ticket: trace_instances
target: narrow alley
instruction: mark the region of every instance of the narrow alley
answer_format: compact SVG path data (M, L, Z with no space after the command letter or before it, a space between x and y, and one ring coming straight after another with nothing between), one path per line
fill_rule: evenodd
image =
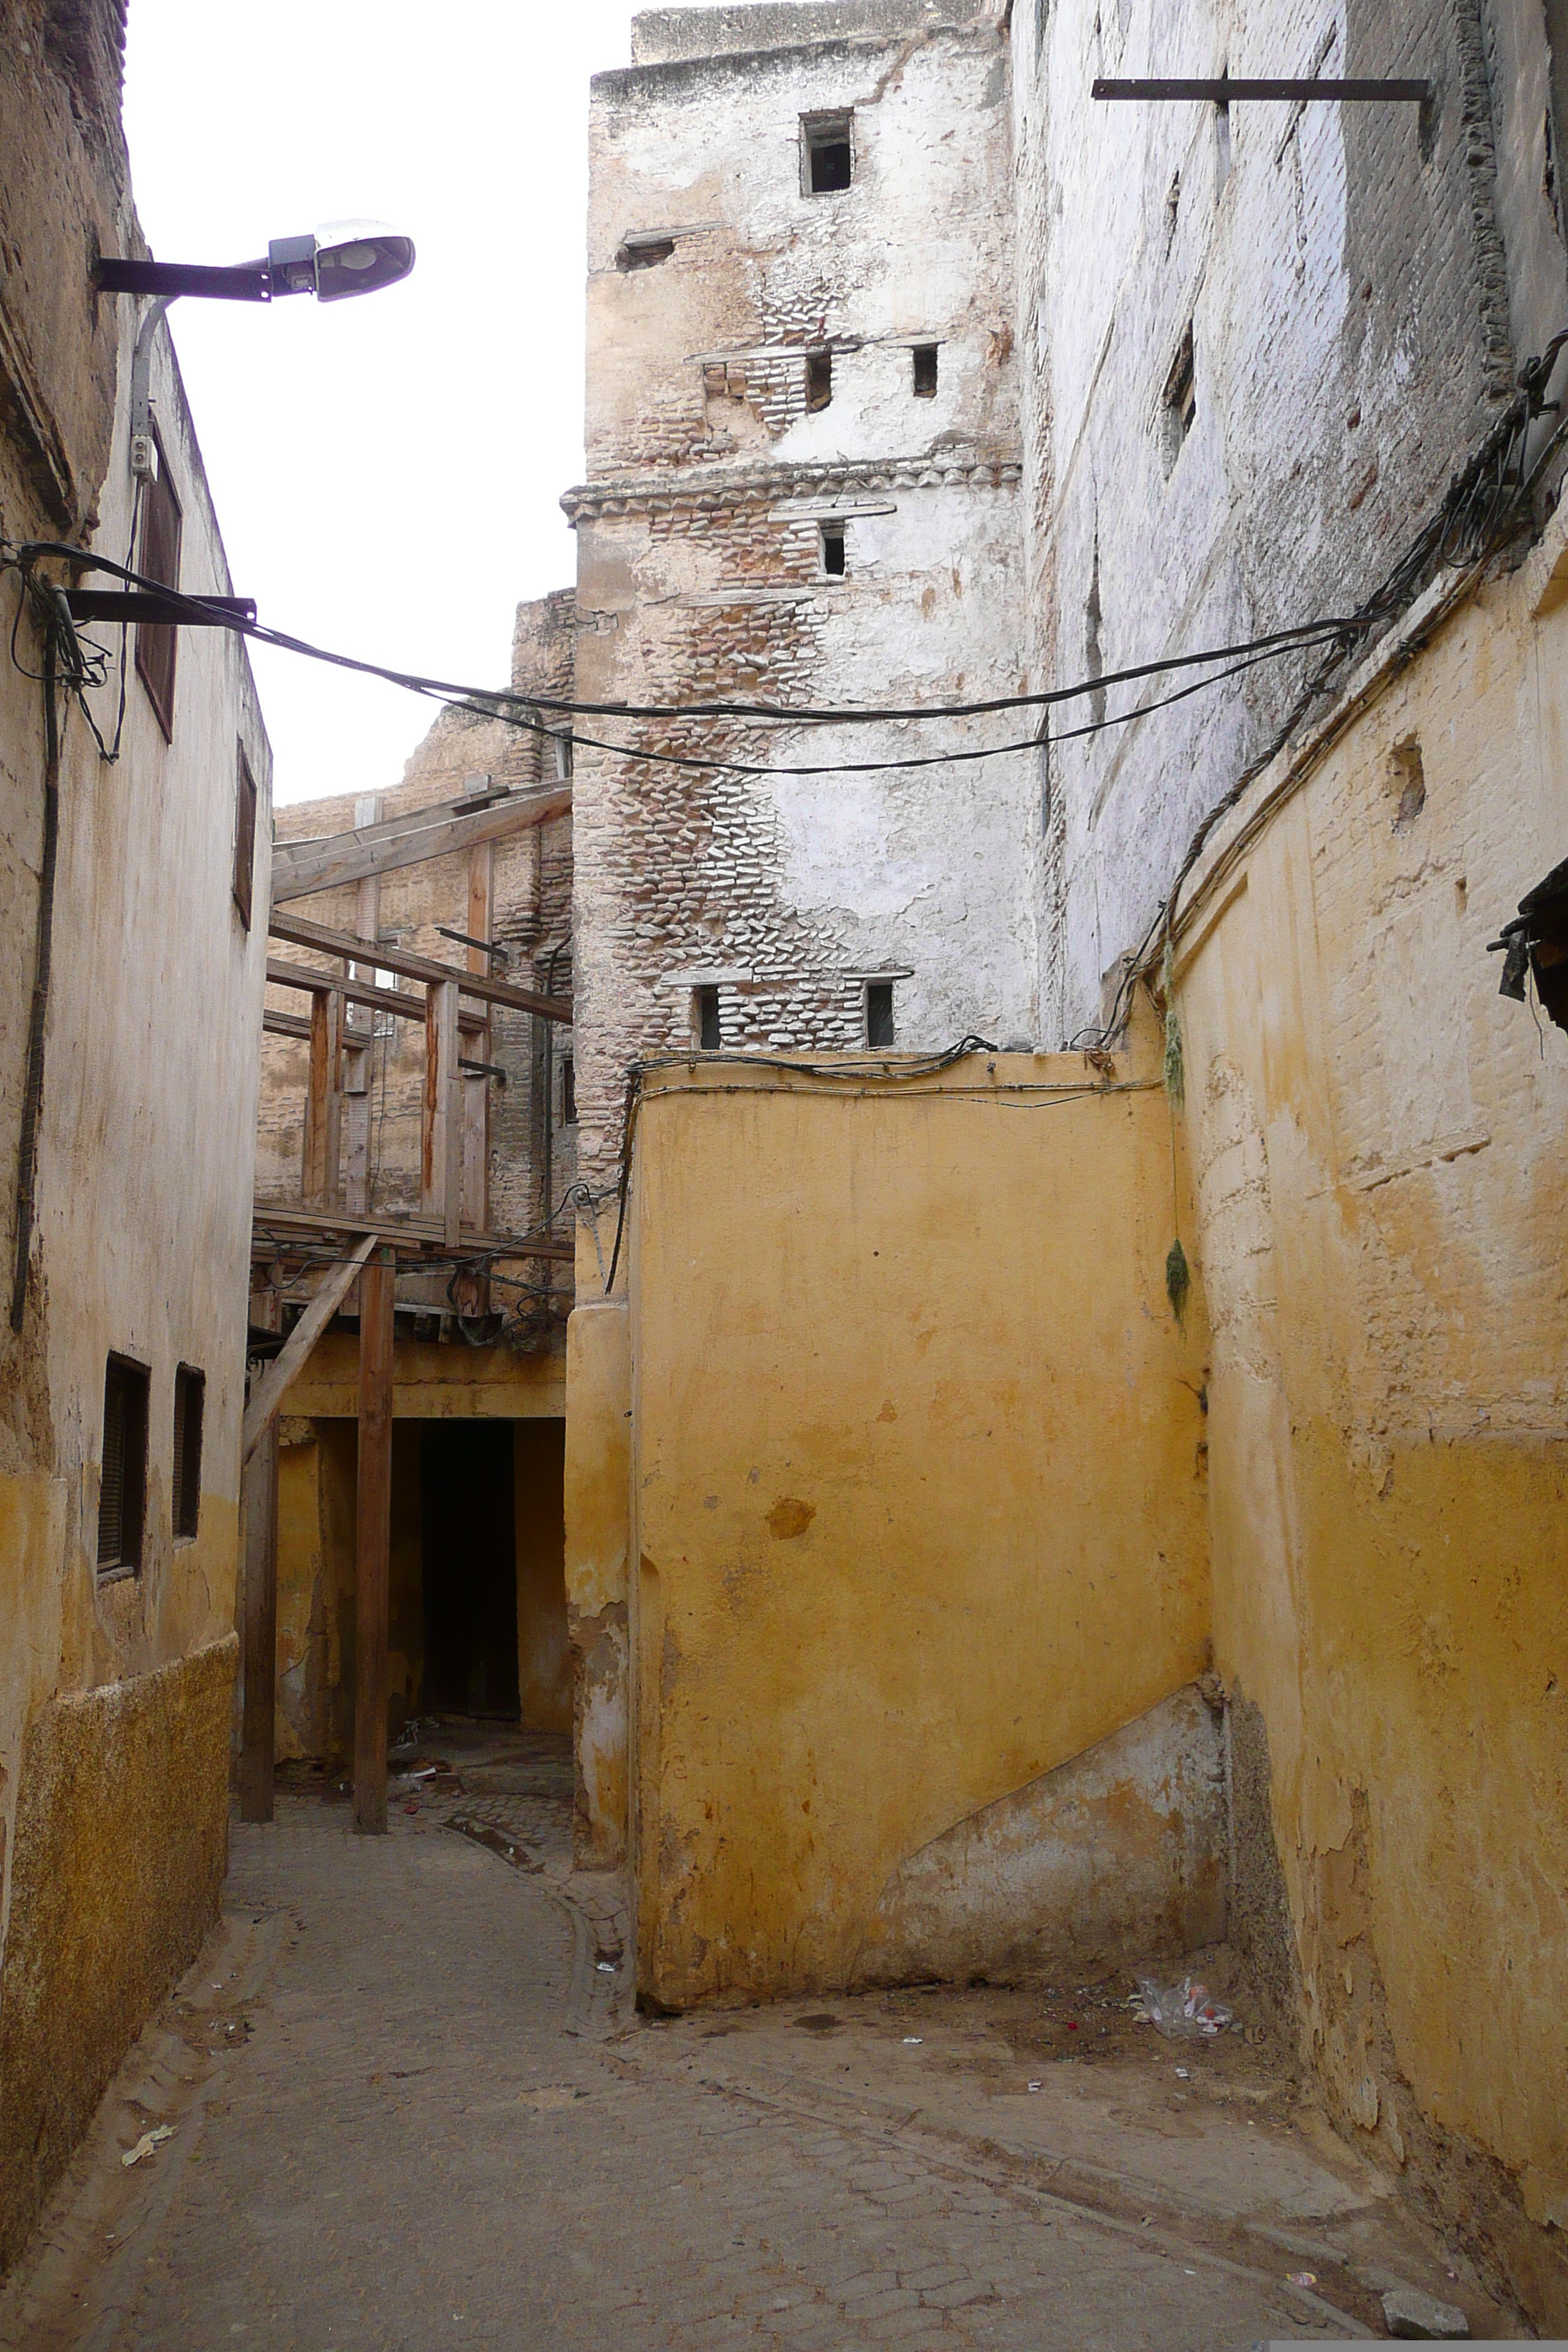
M1168 2042L1131 2018L1124 1988L943 1987L638 2021L626 1997L625 1922L611 1882L571 1879L563 1743L489 1738L440 1794L398 1797L385 1842L354 1838L346 1801L281 1795L274 1826L237 1830L222 1925L201 1961L127 2063L40 2232L41 2252L0 2293L0 2341L9 2352L150 2352L251 2342L275 2352L423 2352L440 2344L691 2352L745 2343L799 2352L988 2347L1058 2352L1223 2352L1258 2341L1382 2336L1381 2291L1402 2284L1464 2305L1476 2336L1517 2332L1298 2096L1275 2044L1237 2029L1212 2042ZM132 2167L143 2135L167 2132Z

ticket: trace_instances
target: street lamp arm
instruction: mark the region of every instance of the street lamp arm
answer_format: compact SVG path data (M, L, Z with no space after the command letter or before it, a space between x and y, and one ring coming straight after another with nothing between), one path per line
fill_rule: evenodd
M271 273L265 263L220 268L101 257L95 267L98 289L110 294L129 293L173 299L182 295L265 303L272 299Z

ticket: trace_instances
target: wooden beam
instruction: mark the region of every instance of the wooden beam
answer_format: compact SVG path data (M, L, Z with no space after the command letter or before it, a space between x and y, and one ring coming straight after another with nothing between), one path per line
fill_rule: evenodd
M339 974L269 958L267 966L267 983L313 994L324 986L337 986L345 1003L390 1013L395 1017L423 1024L427 1013L425 994L388 991L352 978L340 978ZM485 1016L470 1009L459 1012L459 1026L465 1034L478 1034L487 1026Z
M463 1087L468 1083L458 1066L458 989L455 979L429 987L422 1131L422 1204L426 1216L439 1221L447 1244L455 1249L459 1244L462 1210Z
M310 1019L264 1009L263 1027L266 1034L286 1036L309 1043L311 1034L311 1024Z
M465 1077L462 1093L462 1215L471 1227L482 1229L489 1222L489 1166L490 1130L490 1086L487 1077ZM489 941L494 917L494 843L487 842L469 850L467 928L471 937ZM471 1059L488 1063L491 1060L489 1024L469 1055ZM469 949L467 959L471 972L488 970L489 959L482 950ZM484 1301L468 1308L474 1315L489 1312L488 1282Z
M341 1039L342 1003L341 989L324 979L311 995L310 1067L302 1149L302 1198L330 1207L338 1205L341 1143Z
M336 1312L378 1243L374 1234L363 1237L346 1264L331 1268L280 1350L258 1382L246 1412L242 1433L242 1466L248 1461L280 1408L285 1394L300 1374L316 1341Z
M427 985L458 980L462 994L493 1004L502 1004L570 1024L573 1010L566 1000L543 995L382 942L375 950L376 966ZM275 912L269 919L269 936L335 957L357 957L363 947L353 936L297 917Z
M386 1831L388 1633L395 1263L394 1252L384 1247L360 1276L360 1316L356 1538L354 1828L361 1834L384 1834Z
M342 1234L370 1235L416 1253L445 1246L445 1222L424 1216L358 1215L343 1212L329 1212L300 1205L257 1202L254 1208L255 1225L265 1234L282 1240L296 1235L311 1241ZM552 1258L570 1263L576 1255L574 1243L548 1235L473 1232L464 1228L459 1244L464 1253L504 1258ZM269 1238L265 1244L269 1253L274 1245Z
M374 1072L374 1013L345 996L344 1034L344 1193L346 1205L363 1213L371 1207L371 1115ZM380 877L373 876L361 879L358 887L354 928L357 937L368 943L369 960L350 965L350 977L374 986L375 976L374 951L380 919ZM380 820L382 804L379 794L362 796L355 803L356 826L374 826Z
M489 795L479 807L459 801L434 804L337 835L274 845L272 868L273 906L498 839L571 811L573 787L568 780L553 788L527 793Z
M247 1449L242 1444L241 1484L243 1535L240 1622L241 1660L241 1727L238 1790L240 1818L249 1823L273 1820L275 1768L278 1444L276 1419L271 1417L259 1445ZM256 1306L253 1318L262 1328L279 1329L282 1300L275 1270L262 1303Z

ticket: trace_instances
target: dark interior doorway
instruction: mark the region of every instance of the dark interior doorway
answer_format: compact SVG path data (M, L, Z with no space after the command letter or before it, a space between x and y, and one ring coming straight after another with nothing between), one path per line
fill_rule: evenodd
M512 1428L510 1422L441 1420L422 1427L420 1467L424 1622L423 1705L426 1709L516 1719L520 1708Z

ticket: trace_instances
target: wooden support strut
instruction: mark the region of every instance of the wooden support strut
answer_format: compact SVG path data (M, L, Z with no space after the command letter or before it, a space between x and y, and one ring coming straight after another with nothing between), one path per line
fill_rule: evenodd
M355 1641L354 1827L360 1834L384 1834L387 1827L387 1733L388 1634L395 1259L393 1250L382 1248L360 1276Z
M241 1453L242 1467L247 1463L280 1409L285 1395L303 1368L310 1354L377 1244L377 1236L373 1233L361 1241L347 1262L334 1269L321 1284L282 1348L257 1385L244 1418Z
M342 990L326 982L312 992L311 1002L309 1085L302 1152L302 1198L307 1203L335 1209L340 1203L339 1189L342 1123Z
M458 988L455 979L429 988L422 1132L422 1204L425 1215L440 1221L447 1246L459 1246L462 1209L463 1088L467 1082L458 1066Z
M570 1024L573 1015L570 1002L462 970L458 967L383 942L376 947L375 961L379 968L427 985L458 980L462 994L484 1003L504 1005ZM276 910L268 919L269 936L334 957L360 958L363 953L363 943L351 934Z

